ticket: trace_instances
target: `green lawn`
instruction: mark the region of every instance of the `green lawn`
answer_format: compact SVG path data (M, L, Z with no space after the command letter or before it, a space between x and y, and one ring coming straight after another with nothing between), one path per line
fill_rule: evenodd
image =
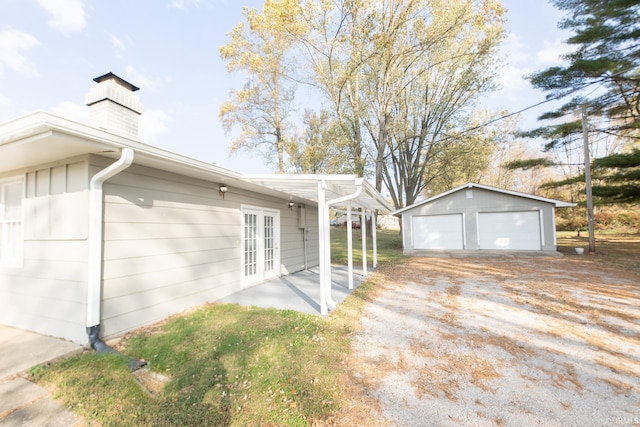
M152 370L171 379L162 390L149 391L139 384L122 357L87 352L53 365L36 367L31 372L32 379L54 391L55 397L88 420L98 422L105 426L166 426L275 425L304 426L328 417L337 410L339 360L348 349L347 331L337 328L327 319L290 311L241 307L236 305L212 304L186 315L173 318L160 326L140 331L128 339L122 350L127 355L147 360Z
M402 240L399 231L377 230L377 237L378 243L377 250L379 263L396 262L403 259L402 250ZM333 263L346 265L348 260L347 241L347 233L346 228L338 227L332 227L331 232L331 251ZM361 230L356 228L353 232L353 257L354 266L362 266L362 251ZM373 246L370 233L367 236L367 259L370 268L373 258Z

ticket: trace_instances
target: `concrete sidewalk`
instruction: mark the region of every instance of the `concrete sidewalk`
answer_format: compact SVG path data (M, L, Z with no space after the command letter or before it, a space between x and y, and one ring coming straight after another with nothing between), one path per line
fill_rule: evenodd
M72 426L77 427L85 425L84 421L67 410L54 400L45 389L23 378L23 374L30 368L36 365L48 362L82 351L82 347L70 342L41 335L34 333L0 325L0 427L32 426L63 427Z

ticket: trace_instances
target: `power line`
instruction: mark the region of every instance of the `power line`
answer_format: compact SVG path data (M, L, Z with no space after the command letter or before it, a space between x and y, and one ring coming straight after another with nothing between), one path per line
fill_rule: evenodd
M580 87L574 89L567 93L559 94L552 97L546 99L535 104L530 105L517 111L495 118L484 123L470 128L465 129L457 134L457 136L479 129L483 128L494 123L516 115L539 106L552 101L558 100L592 85L602 83L604 78L599 79L599 80L587 83ZM448 137L443 139L453 138L453 136Z

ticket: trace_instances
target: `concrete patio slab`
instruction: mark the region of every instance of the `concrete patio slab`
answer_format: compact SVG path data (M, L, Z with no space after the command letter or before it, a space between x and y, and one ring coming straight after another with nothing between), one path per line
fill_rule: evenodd
M311 269L298 272L286 276L282 276L266 282L249 287L220 300L225 303L235 303L247 306L251 305L268 308L288 309L310 314L320 314L320 306L319 269L316 267ZM348 271L346 266L332 266L332 299L338 303L342 302L353 290L348 290ZM361 270L354 270L354 290L364 281Z

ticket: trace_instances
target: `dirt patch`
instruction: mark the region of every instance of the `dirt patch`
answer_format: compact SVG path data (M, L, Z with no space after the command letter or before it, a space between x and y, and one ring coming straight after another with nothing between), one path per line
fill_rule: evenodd
M347 363L347 370L379 407L370 407L371 413L381 412L387 425L417 426L428 425L536 425L555 426L640 425L640 274L597 265L584 258L498 258L459 259L416 258L378 273L381 289L367 307L353 342L353 355Z

